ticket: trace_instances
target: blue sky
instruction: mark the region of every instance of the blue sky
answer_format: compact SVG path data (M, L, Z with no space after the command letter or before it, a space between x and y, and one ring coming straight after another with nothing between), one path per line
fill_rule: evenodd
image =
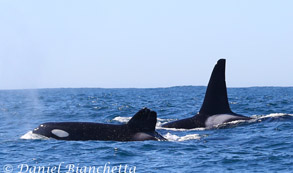
M186 85L207 85L213 66L219 58L227 58L227 66L226 77L228 87L267 86L293 86L292 74L293 68L293 10L293 1L286 0L276 1L267 0L219 1L197 1L193 0L175 1L169 0L127 1L80 1L68 0L32 1L28 0L22 1L1 0L0 5L0 89L52 88L67 87L94 87L115 88L136 87L141 88L179 86Z

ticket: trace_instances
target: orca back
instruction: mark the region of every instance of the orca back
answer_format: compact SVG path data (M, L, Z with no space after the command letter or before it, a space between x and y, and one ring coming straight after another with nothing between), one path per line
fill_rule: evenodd
M124 141L132 141L155 140L167 140L156 132L155 128L157 120L157 113L146 108L144 108L135 114L130 120L127 124L120 125L110 124L97 123L83 122L58 122L60 123L52 122L42 124L37 128L33 130L33 133L42 135L51 138L62 140L101 140Z

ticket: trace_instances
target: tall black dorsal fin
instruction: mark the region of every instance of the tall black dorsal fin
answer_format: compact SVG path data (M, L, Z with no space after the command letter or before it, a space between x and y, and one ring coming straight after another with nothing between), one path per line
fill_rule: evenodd
M157 113L153 111L149 110L151 109L143 108L145 109L142 109L138 112L131 118L127 124L132 130L139 132L151 132L155 131L155 127L157 122Z
M227 91L225 79L225 68L226 60L224 59L220 59L215 66L211 75L209 83L207 88L206 93L203 104L201 108L199 113L201 114L212 115L216 114L233 113L230 108L227 95Z

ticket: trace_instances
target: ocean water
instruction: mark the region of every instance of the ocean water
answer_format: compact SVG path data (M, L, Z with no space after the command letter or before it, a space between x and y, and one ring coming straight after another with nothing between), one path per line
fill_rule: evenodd
M145 89L47 89L25 90L0 90L0 172L8 173L17 172L121 172L238 172L293 172L293 87L271 87L235 88L228 88L228 94L231 108L234 112L256 118L249 122L232 122L226 126L213 129L171 130L159 127L164 123L174 120L190 117L199 112L204 96L206 87L185 86L187 87L180 87ZM65 141L50 139L41 139L29 133L40 124L45 122L80 121L121 124L126 122L142 107L148 107L158 113L157 131L170 141L161 141L124 142L106 141Z

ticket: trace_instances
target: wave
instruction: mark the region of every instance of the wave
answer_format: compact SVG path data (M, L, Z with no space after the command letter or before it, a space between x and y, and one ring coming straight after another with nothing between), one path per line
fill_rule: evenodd
M272 114L264 115L254 115L250 117L260 119L269 118L276 118L290 116L288 117L293 117L293 114L281 113L270 113Z
M123 117L117 116L119 117L116 117L112 120L117 121L122 123L126 123L132 118L130 117Z
M201 138L199 134L191 134L180 137L181 136L174 135L168 132L168 133L162 136L165 138L169 141L178 141L178 142L190 140L199 140Z
M50 138L37 134L36 134L31 131L28 132L19 138L21 139L30 140L35 139L33 140L38 139L42 139L43 140L50 139Z

